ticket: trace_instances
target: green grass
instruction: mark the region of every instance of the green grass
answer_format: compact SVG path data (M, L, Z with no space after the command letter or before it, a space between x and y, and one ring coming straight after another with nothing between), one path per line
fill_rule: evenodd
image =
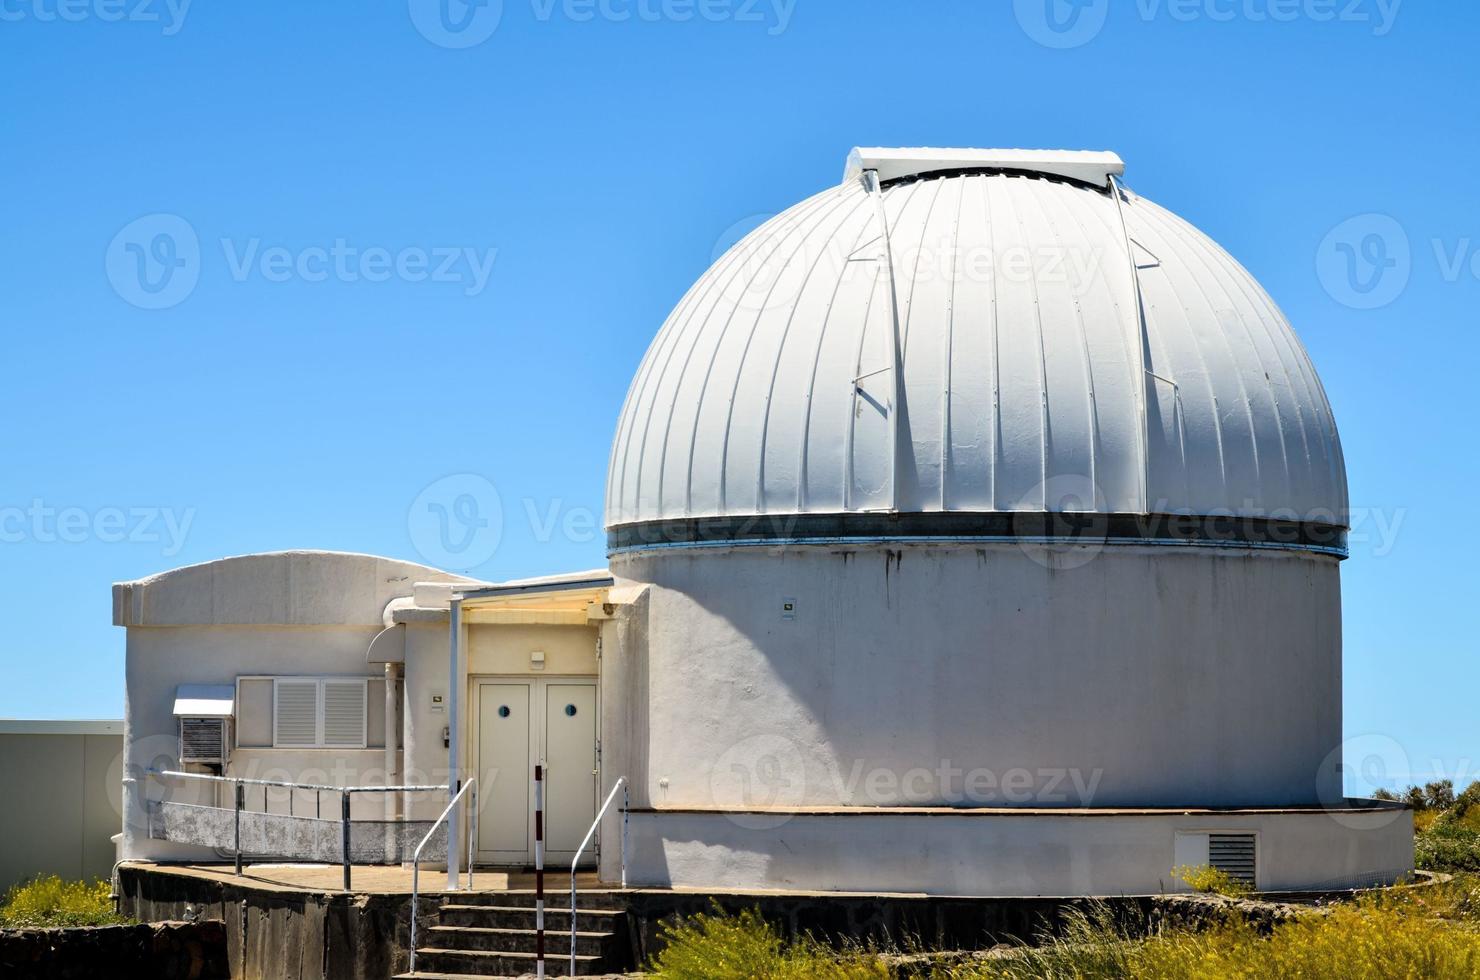
M675 925L665 925L661 935L665 948L648 966L651 976L664 980L822 980L827 977L842 980L887 980L895 975L879 957L861 949L837 951L808 937L789 943L755 911L750 909L735 916L704 913Z
M38 878L9 889L0 908L0 927L81 926L114 924L128 921L114 911L109 882L100 880L91 883L79 881L63 881L58 875Z
M857 948L838 952L809 938L788 942L754 910L737 916L703 915L664 930L667 948L648 965L653 976L662 980L811 980L815 978L933 980L1203 980L1214 978L1332 980L1480 980L1480 876L1459 876L1450 884L1384 891L1261 931L1231 908L1220 924L1198 931L1117 920L1108 905L1070 913L1065 929L996 957L912 971L876 952Z
M1007 961L962 967L939 974L938 980L1184 980L1235 977L1245 980L1279 980L1296 977L1306 980L1463 980L1480 977L1480 888L1473 879L1447 886L1399 891L1334 907L1325 914L1306 916L1275 927L1267 936L1233 913L1220 926L1200 932L1166 929L1141 939L1127 937L1102 909L1075 917L1062 937L1046 938Z

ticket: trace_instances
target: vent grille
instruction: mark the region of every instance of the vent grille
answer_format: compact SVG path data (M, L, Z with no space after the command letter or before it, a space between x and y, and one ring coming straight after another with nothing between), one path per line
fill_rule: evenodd
M1256 837L1252 834L1210 834L1209 839L1209 865L1254 888L1256 882Z
M215 763L224 763L225 745L225 720L218 718L182 718L180 724L180 762Z

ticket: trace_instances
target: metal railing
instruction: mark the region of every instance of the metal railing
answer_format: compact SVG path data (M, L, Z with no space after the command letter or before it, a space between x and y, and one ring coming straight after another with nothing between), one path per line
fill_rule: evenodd
M619 790L623 792L622 821L622 836L620 849L621 871L621 887L625 889L627 884L627 838L629 799L626 778L619 776L576 852L571 864L570 881L570 929L569 976L575 976L576 964L577 920L577 867L583 852L595 835L602 820Z
M430 792L446 792L450 785L403 785L335 786L167 770L149 769L147 774L152 776L195 780L220 784L234 784L234 842L233 847L236 876L243 874L243 853L241 845L241 816L245 808L245 787L251 785L264 787L264 812L267 812L266 789L270 787L289 789L289 816L293 816L293 791L301 790L315 792L315 816L322 815L318 794L325 792L339 793L341 800L340 814L343 876L343 890L351 891L350 796L357 793Z
M478 809L477 805L476 776L469 778L460 788L415 849L412 860L413 884L410 924L410 935L409 972L416 972L419 889L419 870L421 851L467 792L471 790L470 805L471 815L468 840L467 890L472 891L473 878L474 849L477 838ZM448 852L450 857L454 842L448 839Z

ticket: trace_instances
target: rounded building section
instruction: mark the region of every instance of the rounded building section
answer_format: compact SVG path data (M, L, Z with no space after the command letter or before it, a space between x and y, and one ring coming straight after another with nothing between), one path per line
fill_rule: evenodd
M606 522L613 574L648 591L642 663L630 680L643 707L634 775L641 882L679 884L724 879L749 887L879 887L947 893L1030 894L1154 891L1171 869L1182 813L1260 826L1269 855L1309 853L1308 822L1342 808L1340 562L1345 555L1346 473L1332 413L1310 360L1276 305L1236 261L1188 223L1123 188L1114 154L975 150L855 150L843 183L775 217L720 258L679 303L641 363L619 420L610 465ZM1393 876L1406 869L1392 830L1296 860L1262 885ZM836 847L874 847L886 882L840 876ZM1005 852L975 858L972 843L998 835ZM1071 813L1105 818L1089 827L1063 824ZM969 823L1007 813L1028 823ZM920 835L889 850L908 826Z

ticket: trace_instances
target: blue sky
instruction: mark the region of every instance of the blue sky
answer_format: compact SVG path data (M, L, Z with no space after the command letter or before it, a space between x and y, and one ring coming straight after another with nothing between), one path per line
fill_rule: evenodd
M110 624L110 583L228 554L297 547L355 550L432 561L451 550L489 579L597 566L604 560L599 526L609 439L630 376L666 313L735 231L836 181L853 144L1109 148L1126 158L1129 185L1201 226L1250 268L1287 312L1319 368L1342 430L1358 524L1344 574L1346 727L1400 767L1476 777L1476 643L1468 497L1480 479L1473 401L1480 252L1475 5L1363 0L935 0L907 5L866 0L505 0L470 9L457 0L346 4L188 4L178 0L0 0L0 141L8 187L0 199L0 309L6 369L0 391L0 594L6 620L0 717L110 717L122 714L123 633ZM430 502L484 530L472 549L417 518Z

